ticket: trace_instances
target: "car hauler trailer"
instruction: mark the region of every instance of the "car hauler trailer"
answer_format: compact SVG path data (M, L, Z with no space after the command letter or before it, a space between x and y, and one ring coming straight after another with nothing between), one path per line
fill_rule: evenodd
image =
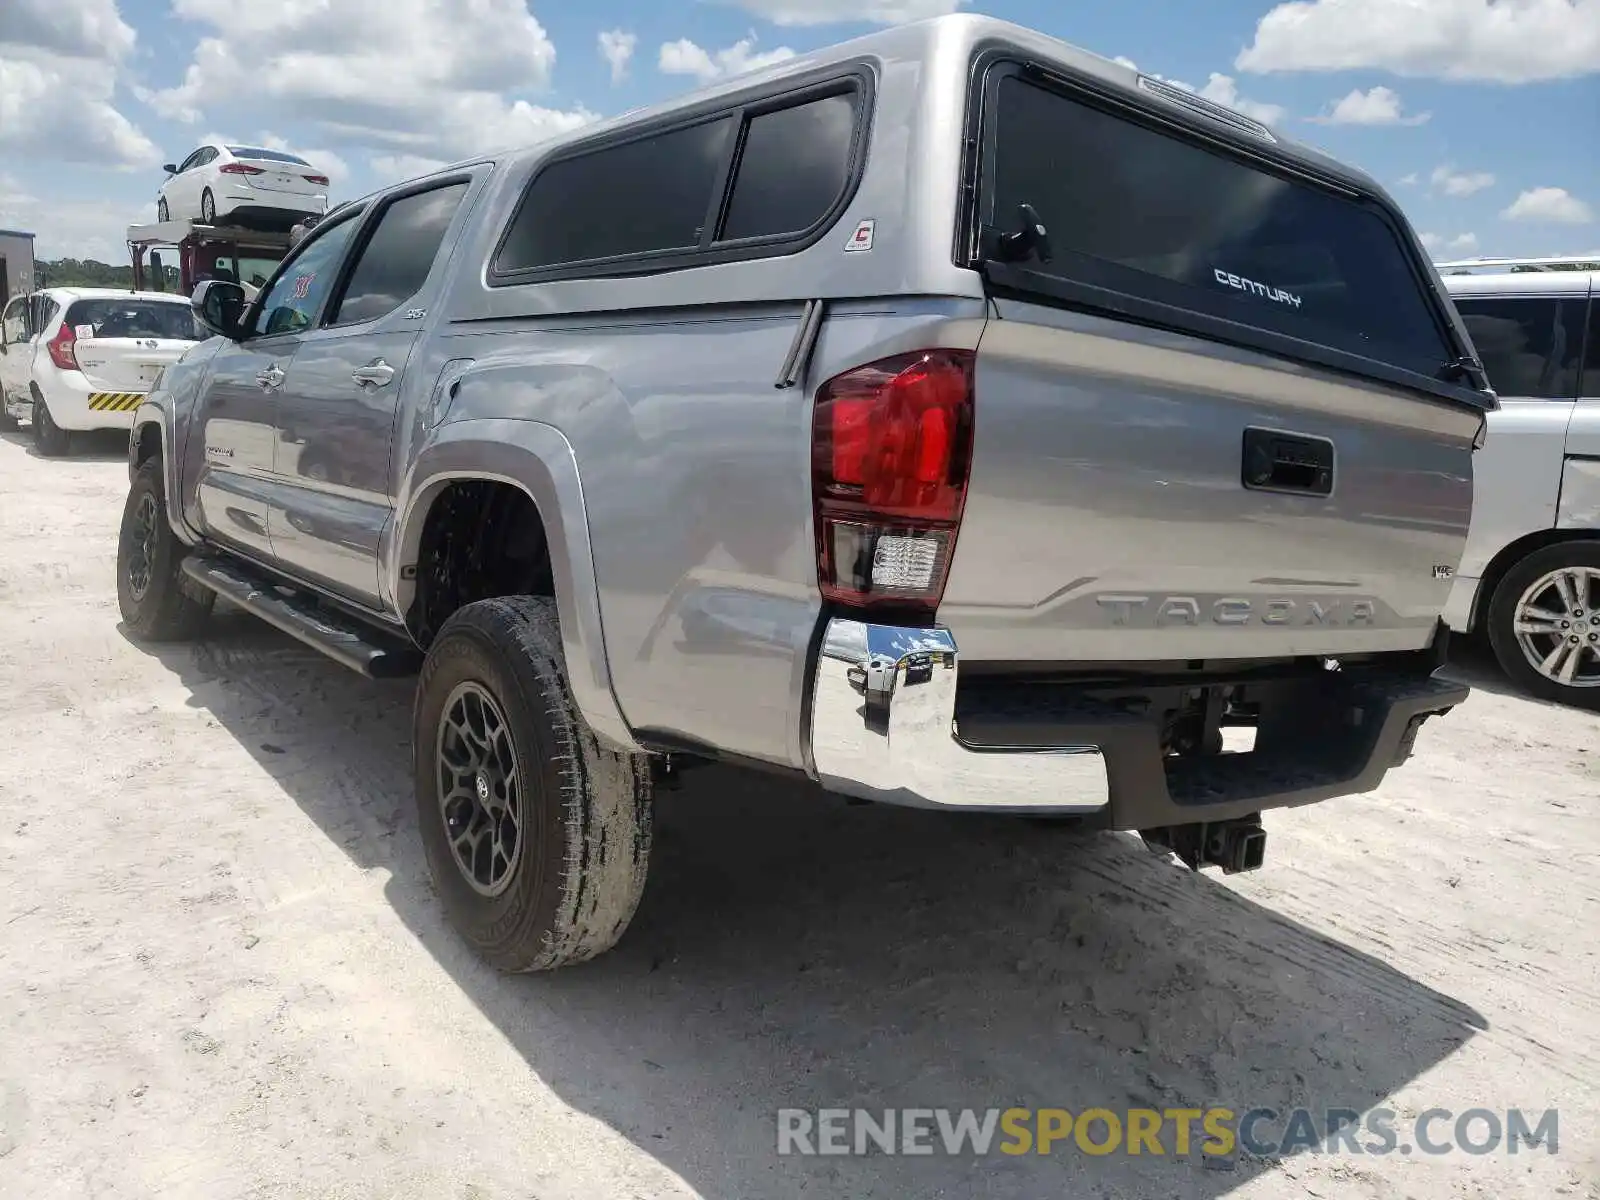
M216 279L238 282L253 291L264 283L292 245L289 232L271 232L209 226L187 220L176 220L128 227L127 235L135 290L174 291L187 295L201 282Z

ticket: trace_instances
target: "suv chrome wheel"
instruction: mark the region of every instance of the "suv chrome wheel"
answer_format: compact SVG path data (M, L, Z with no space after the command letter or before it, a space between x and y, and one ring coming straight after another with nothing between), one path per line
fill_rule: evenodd
M1514 631L1518 643L1530 666L1544 677L1564 687L1600 687L1600 570L1583 566L1572 566L1544 573L1523 591L1516 606Z
M522 852L524 820L521 786L508 722L496 700L480 685L471 681L459 683L446 701L439 725L435 754L439 802L452 855L465 880L481 895L491 897L502 894L512 879Z

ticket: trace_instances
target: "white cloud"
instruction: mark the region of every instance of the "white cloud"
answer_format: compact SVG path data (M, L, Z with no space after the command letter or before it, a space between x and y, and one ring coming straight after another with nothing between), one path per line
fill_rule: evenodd
M1238 54L1235 67L1251 72L1383 69L1404 76L1515 83L1573 77L1600 70L1600 0L1296 0L1276 5L1258 23L1252 43Z
M1435 233L1425 232L1419 234L1419 239L1435 260L1469 254L1478 249L1479 243L1475 234L1470 232L1462 233L1452 238L1447 238Z
M889 25L952 13L965 6L967 0L721 0L780 26L804 26L864 22Z
M241 116L270 110L275 120L296 118L376 149L381 154L412 154L448 160L535 141L595 119L585 108L554 109L507 97L547 87L556 49L523 0L285 0L236 7L232 0L173 0L174 14L208 27L179 85L149 94L149 102L165 115L191 124L217 110Z
M1400 178L1398 182L1401 186L1410 187L1415 186L1419 181L1418 173L1412 172Z
M1401 100L1397 93L1385 86L1375 86L1365 92L1355 88L1336 102L1328 114L1310 119L1318 123L1334 125L1364 125L1371 126L1400 125L1413 126L1423 124L1430 119L1432 113L1404 114Z
M727 47L714 51L708 51L686 38L661 45L658 57L658 69L665 74L692 75L702 83L774 65L794 56L795 52L786 46L769 51L754 52L756 38L753 34Z
M40 260L64 257L91 258L114 264L127 261L125 231L129 225L152 219L150 209L97 199L65 199L59 195L39 196L13 179L0 174L0 227L25 229L37 233L36 252Z
M1434 169L1430 176L1430 182L1434 189L1449 197L1466 197L1492 186L1496 180L1495 176L1488 172L1456 172L1451 166L1443 165Z
M112 105L112 77L103 66L85 59L0 59L0 151L56 160L122 168L158 165L161 160L156 145Z
M369 160L369 166L381 187L434 173L447 165L446 161L411 155L378 155Z
M1503 218L1511 220L1564 224L1586 224L1594 219L1594 212L1587 203L1558 187L1539 187L1523 191L1501 214Z
M1149 77L1233 109L1242 114L1265 124L1276 124L1288 116L1287 109L1278 105L1254 101L1240 95L1235 78L1219 73L1212 72L1206 85L1198 89L1185 81L1168 77L1152 72L1144 72ZM1124 56L1117 56L1113 61L1134 70L1139 70L1137 63Z
M619 82L626 77L628 65L637 46L637 35L617 29L600 31L598 35L598 45L601 56L609 65L613 84Z
M0 5L0 44L8 58L35 52L77 58L116 60L123 58L134 49L136 33L121 17L115 0L5 0Z
M1197 92L1200 96L1226 106L1264 124L1271 125L1281 122L1287 115L1287 109L1279 105L1254 101L1240 95L1234 78L1224 74L1212 73L1207 84Z

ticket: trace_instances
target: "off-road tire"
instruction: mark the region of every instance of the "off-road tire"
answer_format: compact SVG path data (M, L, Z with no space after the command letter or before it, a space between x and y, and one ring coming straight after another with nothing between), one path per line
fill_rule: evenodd
M165 502L162 459L158 454L141 465L130 487L120 529L117 560L117 585L119 606L124 623L136 638L154 643L191 640L200 634L214 605L215 594L187 581L180 567L189 550L172 532ZM149 580L141 593L135 582L137 559L143 555ZM146 544L144 530L149 502L154 504L153 533Z
M1525 590L1546 574L1569 567L1579 567L1600 570L1600 541L1567 541L1533 551L1508 570L1495 588L1487 615L1488 640L1500 665L1510 680L1519 690L1537 698L1585 709L1600 711L1600 687L1582 687L1565 685L1544 675L1529 663L1518 641L1515 630L1516 609ZM1587 610L1579 636L1586 637L1600 630L1592 621L1596 613Z
M568 686L554 601L521 596L481 600L458 609L445 623L429 649L418 684L414 712L413 764L420 830L433 882L450 923L481 958L507 972L547 971L593 958L616 945L634 915L646 880L652 829L652 776L647 756L617 752L603 745L579 714ZM492 897L473 885L453 850L441 797L444 769L440 738L450 704L465 688L485 691L503 714L517 773L521 828L514 862Z
M69 432L60 428L53 420L43 396L35 390L33 397L31 424L36 451L42 456L54 458L67 455L71 448L71 437Z

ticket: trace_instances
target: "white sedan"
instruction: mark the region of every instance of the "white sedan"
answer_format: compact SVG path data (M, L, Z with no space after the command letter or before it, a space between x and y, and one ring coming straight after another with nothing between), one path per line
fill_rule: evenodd
M158 220L193 220L209 225L224 221L230 224L283 230L306 218L326 213L329 178L301 157L287 152L259 147L210 143L198 147L181 163L164 165L169 177L159 191L157 206Z

